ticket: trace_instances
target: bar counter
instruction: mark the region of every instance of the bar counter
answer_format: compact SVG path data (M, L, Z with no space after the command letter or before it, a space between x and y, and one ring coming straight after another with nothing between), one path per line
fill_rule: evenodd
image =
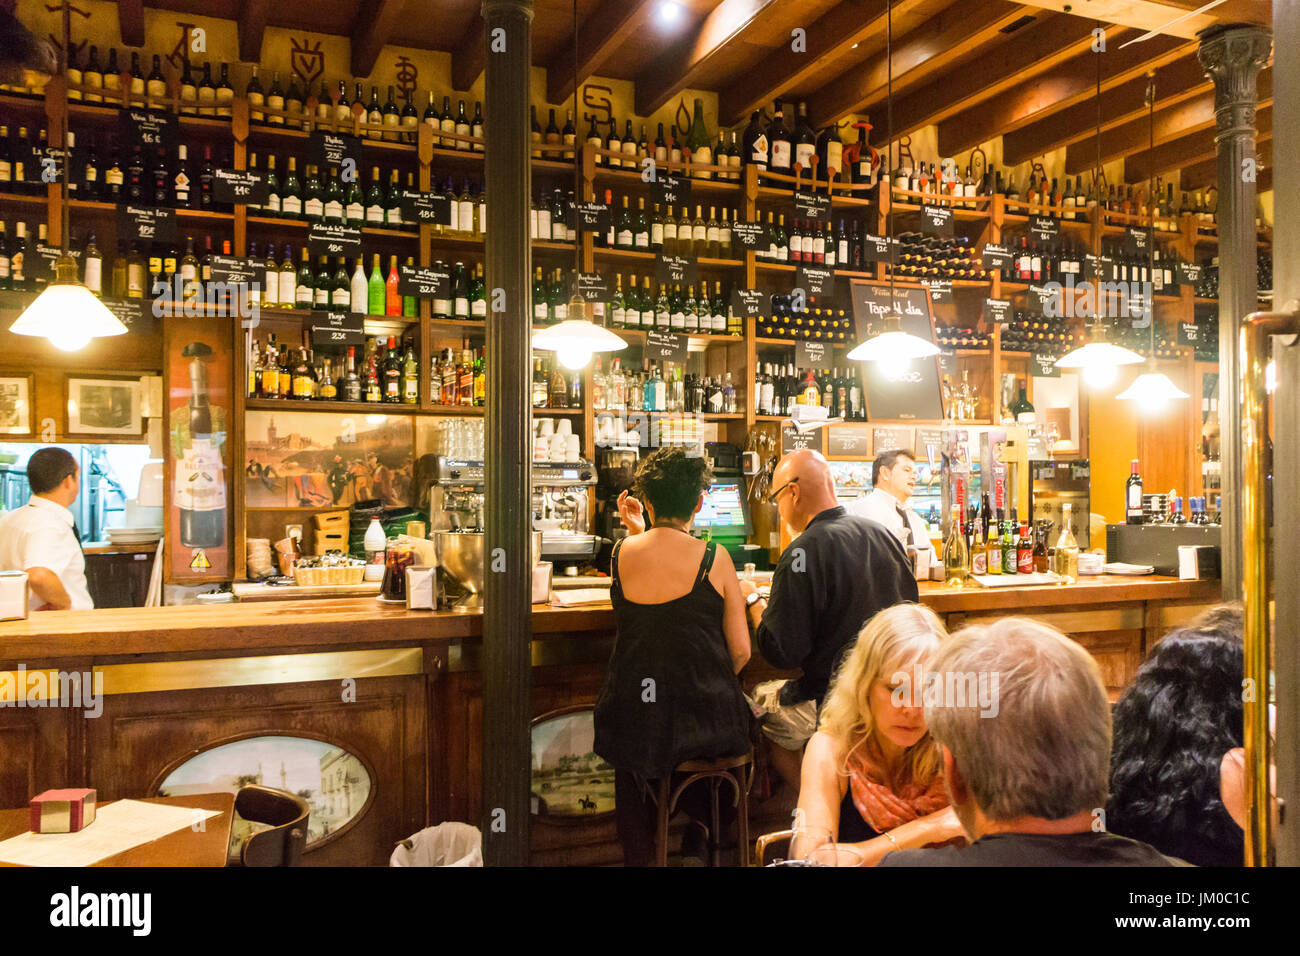
M389 608L370 598L36 613L25 621L0 623L0 683L42 670L87 674L86 687L102 680L102 694L93 710L77 700L54 706L0 707L0 809L24 806L33 792L67 786L95 786L101 800L157 796L171 774L202 751L254 737L303 737L336 762L339 751L356 759L346 778L369 778L366 786L341 803L340 793L320 797L336 807L356 801L348 820L308 847L304 864L383 864L397 841L434 822L480 819L482 706L481 615ZM1095 655L1112 696L1118 696L1155 640L1218 600L1219 582L1104 576L1072 586L953 589L923 583L921 599L944 618L949 628L1018 612L1060 627ZM608 603L573 609L533 608L532 711L535 718L595 702L613 640L614 616ZM533 862L594 864L619 860L612 823L577 828L538 821L532 830ZM285 770L258 762L256 766L228 768L225 777L255 775L275 787ZM741 677L747 687L779 674L756 655ZM224 777L208 769L215 790Z

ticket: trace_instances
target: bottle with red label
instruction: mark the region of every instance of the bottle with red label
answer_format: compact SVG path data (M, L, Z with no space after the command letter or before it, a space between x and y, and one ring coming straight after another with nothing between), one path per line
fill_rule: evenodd
M1028 523L1020 523L1017 545L1017 572L1024 574L1034 573L1035 569L1032 540L1029 534Z

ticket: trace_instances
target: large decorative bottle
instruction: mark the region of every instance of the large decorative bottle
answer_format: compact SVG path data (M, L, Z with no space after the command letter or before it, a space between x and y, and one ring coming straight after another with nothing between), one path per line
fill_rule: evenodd
M206 359L213 354L209 346L201 342L192 342L181 353L190 359L189 444L176 462L173 497L180 514L180 540L183 547L201 549L221 547L225 542L226 504L224 468L220 447L224 434L214 431L209 396Z

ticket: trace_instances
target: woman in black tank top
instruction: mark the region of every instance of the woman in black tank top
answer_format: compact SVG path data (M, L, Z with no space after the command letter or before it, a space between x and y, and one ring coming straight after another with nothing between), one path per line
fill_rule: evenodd
M686 456L681 448L664 448L645 459L637 473L636 490L654 526L648 537L637 542L633 575L625 577L626 561L620 566L624 541L615 546L611 564L611 598L619 630L595 711L595 752L615 767L618 828L628 865L647 865L653 856L654 804L648 798L652 785L684 761L738 755L749 751L751 716L736 675L750 654L738 584L729 555L711 542L705 545L687 591L652 603L628 599L626 588L641 596L667 591L664 578L680 572L683 553L696 554L694 542L684 541L710 476L704 458ZM634 535L644 530L636 497L619 501L625 522ZM695 816L688 798L682 807ZM724 593L713 583L721 576Z

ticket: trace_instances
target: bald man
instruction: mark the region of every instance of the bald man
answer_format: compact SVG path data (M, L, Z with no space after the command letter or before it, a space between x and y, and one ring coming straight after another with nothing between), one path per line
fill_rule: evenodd
M769 600L759 597L752 581L740 581L747 603L747 617L762 656L775 667L802 670L802 677L757 688L756 699L767 711L763 730L774 743L773 762L784 779L797 789L803 746L816 728L817 712L836 668L866 622L879 611L902 602L917 602L919 595L912 569L899 539L878 522L848 514L836 500L832 473L823 455L804 448L782 457L775 470L768 502L776 505L782 525L794 539L784 552L773 575Z

